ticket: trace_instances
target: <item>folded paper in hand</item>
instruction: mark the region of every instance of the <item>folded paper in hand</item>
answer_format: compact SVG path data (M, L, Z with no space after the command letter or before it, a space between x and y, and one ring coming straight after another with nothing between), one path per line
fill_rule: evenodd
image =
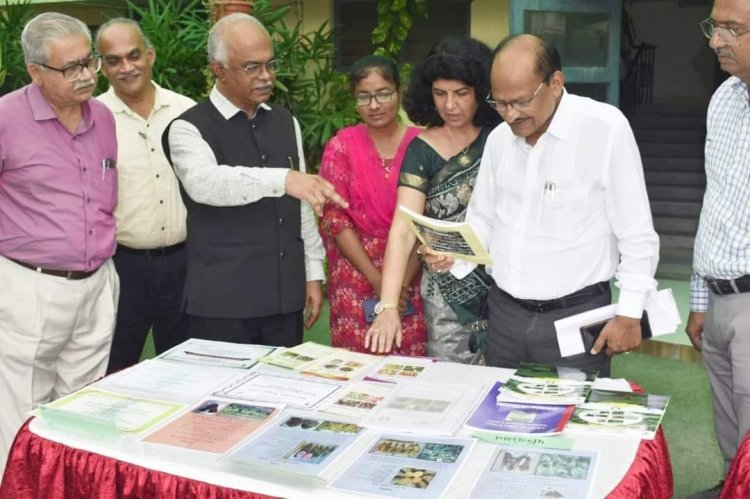
M421 243L430 248L433 252L450 256L456 259L479 264L492 265L491 258L468 222L451 222L430 218L399 205L398 210L400 214Z
M600 321L611 319L616 315L617 304L612 304L568 317L555 321L555 325L560 352L563 357L582 353L586 350L581 335L581 327L590 325ZM673 333L682 322L671 289L662 289L651 296L647 301L645 307L650 325L652 337Z

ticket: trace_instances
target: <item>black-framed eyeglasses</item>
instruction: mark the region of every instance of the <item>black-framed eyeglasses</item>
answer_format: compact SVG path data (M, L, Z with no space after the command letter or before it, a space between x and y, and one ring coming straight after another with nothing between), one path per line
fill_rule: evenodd
M717 25L711 18L707 18L699 22L699 25L704 35L710 40L714 34L718 34L719 38L728 45L737 45L739 42L738 37L746 33L750 32L750 28L748 28L738 32L730 28Z
M261 73L263 68L270 73L275 74L280 67L280 61L277 59L273 59L264 63L260 62L254 62L248 63L244 65L238 66L229 66L238 69L244 70L249 76L257 76Z
M373 99L380 104L385 104L391 102L393 96L396 92L396 90L392 90L390 91L381 91L373 93L359 93L355 94L355 101L357 106L369 106Z
M526 99L520 99L511 101L493 100L491 90L490 92L485 100L489 105L499 113L504 113L510 108L520 111L527 110L531 105L536 96L537 96L548 79L545 77L530 97Z
M61 68L53 67L39 62L33 63L44 68L60 72L65 79L69 81L76 81L86 68L92 75L99 72L102 64L102 60L100 56L92 56L80 62L73 63Z

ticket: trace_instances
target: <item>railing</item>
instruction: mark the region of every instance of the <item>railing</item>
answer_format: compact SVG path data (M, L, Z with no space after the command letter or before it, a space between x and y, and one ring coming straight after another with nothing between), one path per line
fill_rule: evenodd
M651 105L653 94L654 64L656 46L645 43L633 47L636 51L635 55L624 63L623 72L625 76L621 79L620 92L620 109L629 117L633 116L636 110L638 105Z

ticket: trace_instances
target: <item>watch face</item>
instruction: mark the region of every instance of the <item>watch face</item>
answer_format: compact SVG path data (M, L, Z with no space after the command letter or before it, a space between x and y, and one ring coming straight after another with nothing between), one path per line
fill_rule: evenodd
M383 303L382 302L378 302L374 307L374 312L376 315L382 313L382 312L384 309Z

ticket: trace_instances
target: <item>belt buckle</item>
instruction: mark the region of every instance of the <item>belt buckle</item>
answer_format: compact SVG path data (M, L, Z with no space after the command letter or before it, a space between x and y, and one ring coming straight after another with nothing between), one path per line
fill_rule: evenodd
M731 294L735 293L736 284L732 281L725 281L717 279L709 280L709 286L714 293L718 295L724 295Z

